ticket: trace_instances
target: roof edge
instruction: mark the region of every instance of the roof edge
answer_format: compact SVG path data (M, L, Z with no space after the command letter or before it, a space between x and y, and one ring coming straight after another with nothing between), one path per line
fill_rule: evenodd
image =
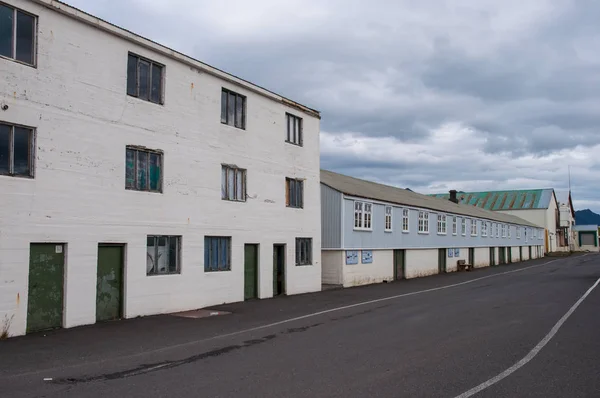
M105 32L129 41L165 56L219 78L242 87L262 96L266 97L282 104L296 109L316 118L321 119L320 111L301 104L251 82L212 66L205 63L166 46L102 19L75 7L58 0L31 0L32 2L99 29Z

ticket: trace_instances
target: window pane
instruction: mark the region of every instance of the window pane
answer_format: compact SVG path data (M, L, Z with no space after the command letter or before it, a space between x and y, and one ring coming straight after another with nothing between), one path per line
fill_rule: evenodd
M154 153L150 153L149 175L150 185L150 190L156 191L160 190L161 172L161 155Z
M11 131L11 127L7 125L0 124L0 174L9 174L9 152L10 154L9 145L10 135Z
M0 5L0 55L8 57L12 57L13 29L13 23L14 11L13 9L3 5Z
M177 273L178 271L178 238L176 237L170 237L169 242L169 270L167 270L171 273Z
M227 170L228 184L228 199L232 201L235 197L235 173L233 169L229 169Z
M137 189L142 190L147 190L147 172L148 166L147 153L139 151L137 153Z
M157 265L157 269L159 274L164 274L168 272L169 255L168 238L163 236L158 237L158 250Z
M155 257L156 253L155 242L155 237L149 236L147 238L147 273L148 275L157 273L156 272L156 266Z
M228 97L228 120L227 124L232 125L234 125L235 107L236 99L235 94L229 92Z
M156 65L152 65L152 75L151 79L152 84L151 89L151 101L156 103L160 103L161 99L162 72L162 67Z
M297 190L296 181L294 180L290 180L290 200L291 206L296 207L297 205Z
M243 182L244 180L243 175L243 171L238 169L237 173L236 184L236 199L242 201L240 200L244 200L243 193Z
M298 207L303 207L303 182L301 181L299 182L298 183Z
M221 185L222 195L222 199L227 199L227 169L224 167L222 167L222 178Z
M223 123L227 123L227 100L228 96L227 92L223 91L222 90L221 101L221 122Z
M138 65L139 67L139 98L148 100L150 93L149 83L150 73L150 65L148 62L140 60Z
M236 98L237 105L236 106L236 117L235 126L238 127L243 128L243 121L242 117L243 105L243 99L239 94Z
M289 141L290 141L290 137L291 123L292 123L290 115L286 115L286 132L287 130L286 136L286 140Z
M34 18L31 16L17 11L17 28L16 59L33 65L34 45Z
M128 57L127 78L127 94L133 96L137 96L137 62L138 58L130 54Z
M127 148L126 153L126 188L135 188L135 151Z
M14 158L14 168L13 172L15 175L28 176L30 175L30 142L31 130L23 128L15 127L14 130L14 150L13 154Z

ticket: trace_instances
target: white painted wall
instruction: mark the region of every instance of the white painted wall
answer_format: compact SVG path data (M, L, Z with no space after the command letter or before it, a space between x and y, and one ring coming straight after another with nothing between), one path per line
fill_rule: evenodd
M521 261L520 260L519 246L515 247L512 247L510 248L511 252L511 259L513 263Z
M359 250L358 264L344 265L343 287L350 287L378 283L385 281L391 281L394 279L393 258L393 250L372 250L373 262L369 264L362 264L362 254Z
M454 256L454 252L452 257L448 257L448 252L446 249L446 271L449 272L456 272L457 270L457 261L461 260L465 260L468 264L468 255L469 253L468 248L460 248L458 257Z
M326 284L343 285L343 265L345 261L345 252L337 250L338 251L330 250L324 250L321 252L322 270L322 283Z
M477 268L485 267L489 267L490 265L490 254L489 247L485 247L487 248L476 248L475 251L475 262L474 266Z
M405 258L406 278L408 279L433 275L438 273L438 249L410 249L405 252L406 260Z
M127 243L125 317L130 317L198 308L243 300L243 243L260 243L259 294L261 298L272 296L273 243L286 243L286 288L289 295L321 289L319 161L319 119L233 83L221 79L33 3L25 0L6 0L10 4L39 16L37 69L0 58L0 100L10 107L0 113L0 121L36 127L37 149L34 180L0 176L0 320L14 315L10 335L24 334L26 322L30 242L68 242L65 287L64 327L95 323L96 265L97 244L101 242ZM164 194L125 191L125 146L131 144L164 150ZM164 107L126 96L127 54L129 50L166 65ZM183 235L181 275L146 277L146 235ZM231 272L204 273L204 235L233 236ZM220 87L229 88L247 96L247 130L243 130L220 124ZM221 201L221 163L232 163L247 169L247 203ZM292 209L285 206L285 177L306 178L304 209ZM304 118L304 147L284 143L286 111ZM313 238L313 266L295 267L295 237Z

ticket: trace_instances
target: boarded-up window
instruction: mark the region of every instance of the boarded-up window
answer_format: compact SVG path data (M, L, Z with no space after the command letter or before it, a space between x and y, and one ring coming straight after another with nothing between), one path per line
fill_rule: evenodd
M180 274L180 254L181 236L147 236L147 275Z
M296 208L303 208L303 191L304 189L303 180L297 179L286 178L286 206Z
M128 146L126 149L126 189L133 190L153 192L162 192L162 153L155 151Z
M221 185L222 199L232 201L246 201L246 169L237 168L236 166L222 165L222 183Z
M31 65L35 65L35 54L36 22L36 17L23 11L4 4L0 3L0 55Z
M296 238L296 266L301 266L312 265L312 238Z
M231 268L231 237L218 237L206 236L204 240L204 268L205 272L229 271Z
M34 161L34 130L30 128L5 124L0 123L0 175L6 175L20 177L33 177Z
M137 55L131 53L128 55L127 78L127 94L134 97L159 104L163 104L163 76L164 66L143 58Z
M236 127L244 130L246 126L246 97L242 95L226 89L222 87L221 102L221 123Z
M286 142L301 146L303 145L303 122L302 118L296 116L288 113L286 113L287 134L286 138Z

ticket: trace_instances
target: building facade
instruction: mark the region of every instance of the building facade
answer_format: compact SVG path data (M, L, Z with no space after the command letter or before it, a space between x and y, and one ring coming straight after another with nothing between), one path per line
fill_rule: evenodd
M473 192L457 192L457 198L461 204L465 204L496 212L514 215L530 222L545 229L544 247L546 252L554 252L569 251L572 241L568 238L572 236L568 227L569 218L561 220L561 215L565 216L569 213L560 213L559 206L554 189L547 189L521 190ZM434 194L430 196L441 198L450 198L450 193L445 194Z
M0 48L0 224L0 326L12 336L49 328L78 326L104 320L182 311L253 298L321 290L319 151L320 113L61 3L49 0L3 0L0 4L0 17L14 26L0 29L0 42L11 44Z
M543 228L518 217L454 203L448 200L436 198L327 171L321 170L322 266L324 283L348 287L399 279L420 277L439 273L455 271L459 260L481 267L538 258L544 255L544 239Z
M577 251L596 252L600 251L599 239L599 235L600 229L597 225L577 225L573 228L576 235L575 244L575 250Z

